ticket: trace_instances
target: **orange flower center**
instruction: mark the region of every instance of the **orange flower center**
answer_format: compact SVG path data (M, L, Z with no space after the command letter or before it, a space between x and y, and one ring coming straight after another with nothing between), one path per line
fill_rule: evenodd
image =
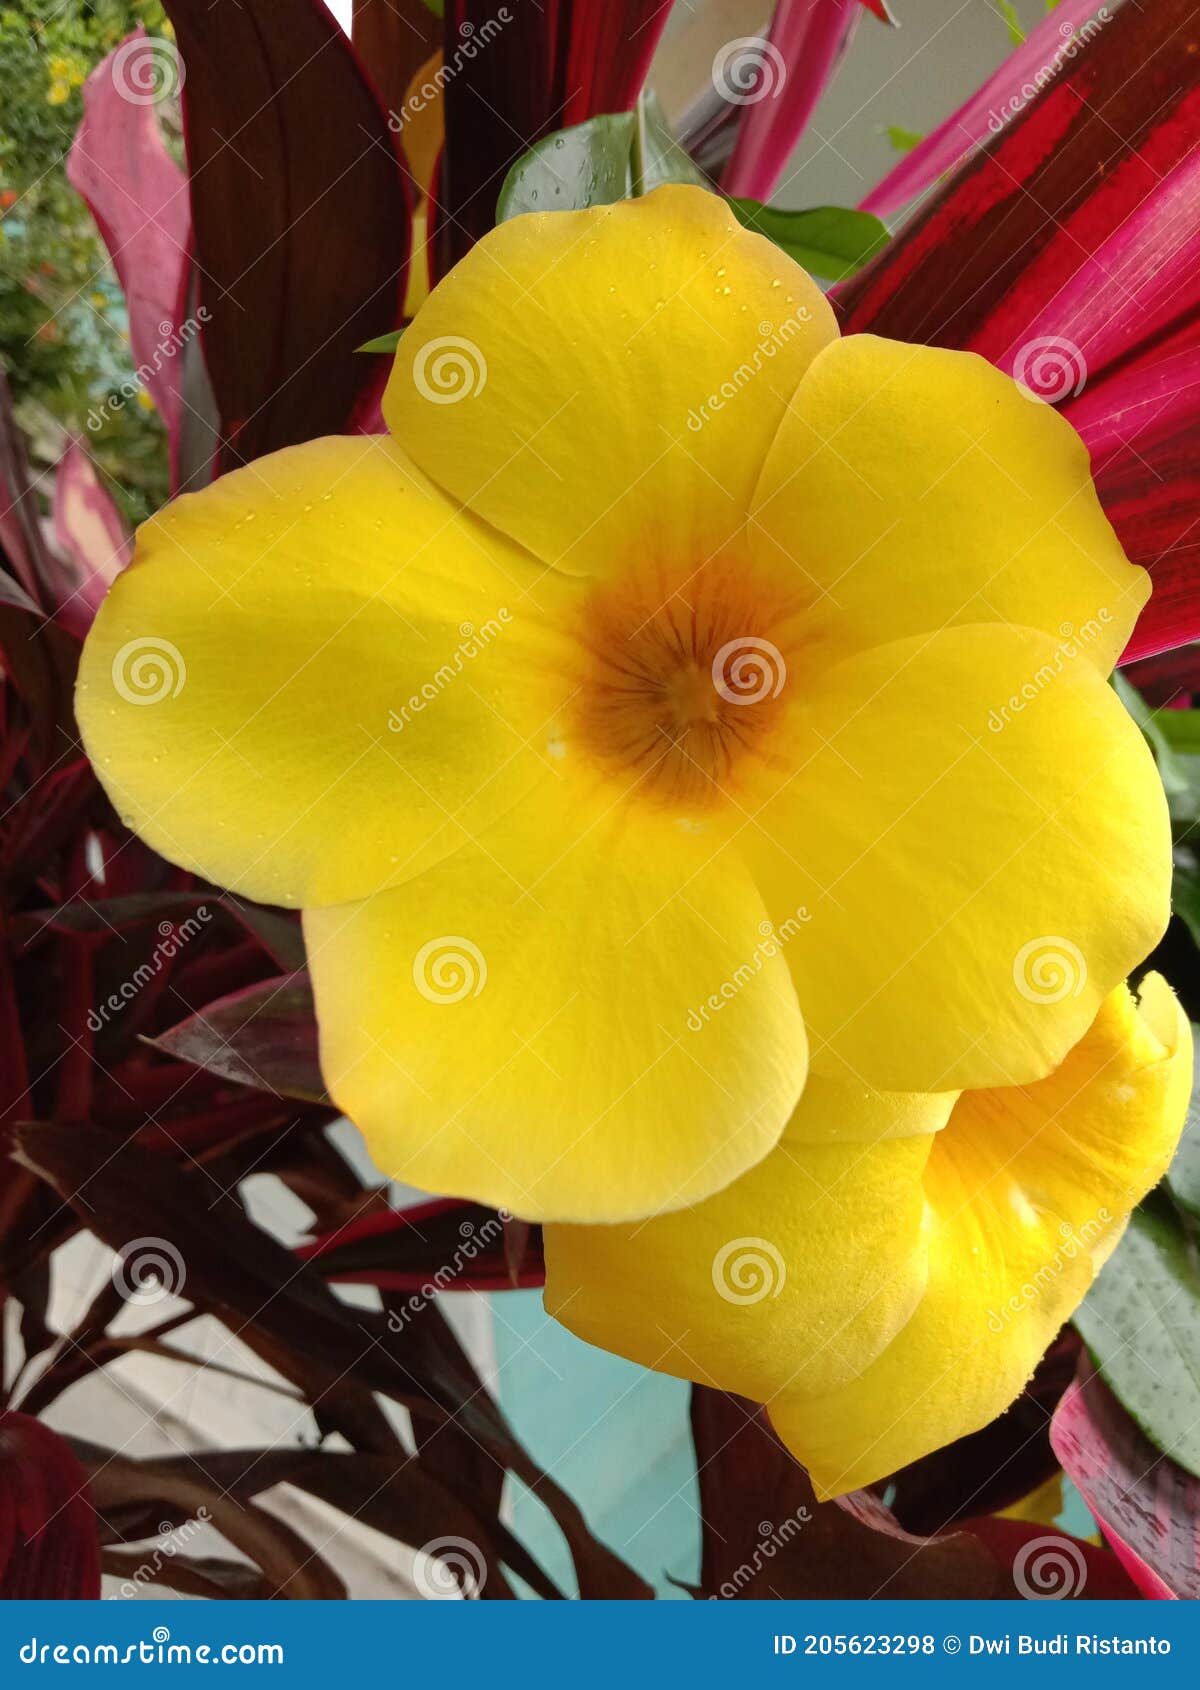
M754 766L772 758L777 726L792 700L790 661L795 652L795 612L785 597L739 562L720 559L673 586L661 571L646 571L594 589L586 604L579 635L584 654L583 675L574 705L578 733L590 757L627 788L675 810L707 809L737 798Z

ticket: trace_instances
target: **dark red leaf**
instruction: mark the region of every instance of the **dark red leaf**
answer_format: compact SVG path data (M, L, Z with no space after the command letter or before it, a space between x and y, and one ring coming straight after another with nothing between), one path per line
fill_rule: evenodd
M310 983L306 972L276 977L253 985L210 1004L178 1025L146 1042L169 1056L195 1064L230 1080L292 1098L316 1102L327 1102L317 1056L317 1031Z
M183 100L190 181L205 356L221 419L225 468L277 448L343 429L363 386L373 378L372 361L355 355L362 342L399 324L410 221L406 183L387 118L343 33L321 0L166 0L186 71Z
M384 104L392 114L400 114L413 74L441 46L442 26L432 9L421 0L353 0L352 41L367 73Z
M692 1425L698 1469L703 1536L701 1585L704 1595L755 1599L988 1598L996 1594L999 1572L983 1545L964 1534L925 1540L903 1533L879 1500L860 1492L848 1503L818 1503L806 1474L779 1443L762 1409L726 1394L694 1386L692 1400Z
M318 1262L324 1278L335 1282L371 1284L390 1291L432 1294L441 1289L490 1291L544 1285L545 1274L539 1233L526 1241L519 1270L515 1274L507 1238L507 1225L493 1209L452 1199L438 1199L401 1211L372 1209L298 1250L302 1259Z
M100 1594L100 1558L96 1520L88 1494L88 1477L66 1443L54 1432L26 1414L11 1412L0 1415L0 1599L97 1599Z
M993 1516L962 1521L962 1528L987 1547L1002 1570L996 1596L1001 1599L1035 1599L1137 1600L1139 1592L1113 1553L1043 1524Z

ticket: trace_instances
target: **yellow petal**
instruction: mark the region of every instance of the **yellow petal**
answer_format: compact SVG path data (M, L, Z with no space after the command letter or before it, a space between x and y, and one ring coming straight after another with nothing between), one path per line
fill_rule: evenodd
M857 1381L830 1394L809 1397L786 1389L769 1407L776 1429L809 1470L820 1495L837 1494L867 1484L990 1421L1015 1398L1055 1333L1073 1312L1119 1236L1132 1207L1165 1171L1185 1119L1191 1087L1192 1050L1189 1024L1160 976L1143 982L1140 1009L1123 987L1109 996L1088 1033L1054 1074L1034 1086L963 1095L933 1148L924 1181L931 1215L928 1288L910 1322Z
M1145 570L1129 565L1094 492L1087 449L1065 419L976 355L856 335L826 347L805 374L767 459L757 491L751 537L760 562L769 562L811 597L810 636L813 646L840 653L957 623L1004 622L1038 628L1070 659L1081 657L1108 673L1122 650L1151 588Z
M106 788L125 821L170 860L257 899L288 905L341 901L401 880L467 840L515 803L545 768L526 742L544 714L554 611L569 583L554 579L499 537L454 509L387 439L338 437L284 450L173 503L139 530L135 559L107 596L84 649L76 704L85 744Z
M644 1365L763 1401L787 1387L821 1393L855 1379L910 1318L926 1287L922 1174L936 1132L948 1117L953 1098L889 1098L812 1075L780 1143L768 1158L721 1193L685 1212L658 1216L633 1227L547 1226L545 1309L583 1339Z
M391 431L427 473L451 494L540 556L574 572L600 572L655 555L698 565L743 525L763 459L798 381L816 351L836 335L832 313L815 283L772 243L742 230L720 198L693 187L664 187L643 198L597 209L520 216L494 230L439 284L400 343L383 407Z
M1169 911L1170 845L1165 803L1153 759L1115 695L1087 660L1057 664L1049 638L1021 628L978 625L875 648L832 668L805 675L795 773L748 819L734 845L755 874L774 919L803 907L809 919L786 951L810 1034L813 1068L896 1090L945 1090L1033 1080L1044 1076L1085 1032L1107 993L1146 957L1165 927ZM1028 681L1032 696L1003 720L996 713Z
M762 947L763 904L745 872L714 872L700 843L668 821L604 811L583 815L578 793L557 791L524 802L476 846L465 848L410 884L363 903L305 913L305 926L321 1033L321 1064L332 1096L362 1131L379 1168L420 1186L501 1205L528 1219L622 1220L697 1200L726 1184L775 1145L804 1081L804 1028L781 953ZM727 981L735 984L716 1012L700 1014L701 1005Z

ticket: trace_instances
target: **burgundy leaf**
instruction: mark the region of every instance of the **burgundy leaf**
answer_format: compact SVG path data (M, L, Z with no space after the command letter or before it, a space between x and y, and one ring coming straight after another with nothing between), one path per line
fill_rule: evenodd
M104 1452L91 1473L91 1488L96 1511L102 1518L129 1505L162 1504L161 1512L173 1510L173 1517L208 1522L260 1569L271 1596L299 1600L344 1599L346 1586L316 1550L286 1523L253 1504L241 1501L205 1478L198 1466L181 1468L170 1461L130 1460L115 1452Z
M10 1412L0 1415L0 1599L97 1599L100 1594L99 1538L85 1471L59 1435L26 1414Z
M400 1211L373 1209L298 1250L301 1259L317 1262L324 1277L334 1282L371 1284L390 1291L426 1294L440 1290L491 1291L544 1285L545 1272L539 1233L526 1241L519 1270L514 1272L505 1222L491 1208L451 1199L437 1199Z
M1115 1554L1043 1524L991 1516L963 1521L961 1526L989 1550L1003 1571L995 1595L1000 1599L1137 1600L1139 1592Z
M442 25L425 0L353 0L352 42L382 102L393 115L400 115L412 76L441 45Z
M1000 1572L983 1545L965 1534L925 1540L903 1533L879 1500L860 1493L849 1503L818 1503L805 1473L778 1441L762 1409L725 1393L693 1387L692 1424L698 1471L703 1537L701 1584L704 1595L753 1599L988 1598L995 1594Z
M232 1081L308 1101L327 1102L318 1062L317 1033L310 981L306 973L294 973L259 982L212 1003L174 1027L147 1042L169 1056L195 1064Z
M1055 1413L1050 1435L1054 1449L1135 1585L1149 1598L1200 1599L1200 1481L1180 1468L1144 1436L1100 1378L1085 1363Z
M409 193L387 118L346 37L320 0L165 0L186 66L183 100L205 356L222 423L222 467L249 461L264 452L343 429L364 385L374 378L373 361L356 355L359 344L399 324L409 240Z

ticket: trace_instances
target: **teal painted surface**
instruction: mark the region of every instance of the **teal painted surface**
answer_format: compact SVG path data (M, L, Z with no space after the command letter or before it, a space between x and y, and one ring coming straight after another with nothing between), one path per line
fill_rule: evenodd
M698 1580L700 1539L695 1468L688 1421L689 1388L682 1382L657 1375L586 1345L545 1315L539 1291L506 1293L492 1299L500 1402L528 1449L580 1505L593 1532L632 1565L665 1598L684 1596L669 1583L667 1574L693 1585ZM513 1528L561 1589L576 1595L569 1551L545 1508L518 1485L513 1487Z

